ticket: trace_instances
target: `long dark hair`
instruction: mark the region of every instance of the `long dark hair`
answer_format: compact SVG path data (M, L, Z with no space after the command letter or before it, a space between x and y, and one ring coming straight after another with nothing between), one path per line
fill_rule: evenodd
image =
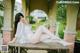
M15 20L14 27L14 34L16 34L17 26L17 25L21 18L20 17L20 16L24 17L25 16L21 13L17 13L15 16Z

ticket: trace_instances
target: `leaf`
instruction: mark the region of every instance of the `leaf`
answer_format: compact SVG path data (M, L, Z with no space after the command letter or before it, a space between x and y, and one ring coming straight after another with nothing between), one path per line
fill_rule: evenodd
M0 10L4 10L4 8L2 4L0 4Z

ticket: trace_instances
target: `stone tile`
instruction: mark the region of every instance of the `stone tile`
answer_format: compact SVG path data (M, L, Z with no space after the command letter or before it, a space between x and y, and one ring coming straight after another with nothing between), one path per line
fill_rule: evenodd
M47 51L45 50L29 50L26 52L31 53L47 53Z

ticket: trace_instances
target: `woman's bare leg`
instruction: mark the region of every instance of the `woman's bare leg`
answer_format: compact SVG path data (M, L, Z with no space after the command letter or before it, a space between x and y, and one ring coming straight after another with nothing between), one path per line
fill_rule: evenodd
M59 39L60 41L60 38L53 34L54 32L53 33L49 31L46 27L42 26L41 25L42 31L43 32L48 35L53 39Z
M70 45L73 43L69 43L65 41L54 35L46 28L44 26L40 26L36 31L34 35L32 36L34 36L32 42L32 43L36 43L40 42L41 35L42 37L43 35L42 34L43 32L49 35L53 40L58 40L58 42L65 46ZM45 34L45 36L46 36L46 35ZM52 37L53 37L54 38L52 38Z
M33 36L31 41L32 43L36 43L40 42L40 39L42 35L41 36L42 32L42 27L41 26L39 27L38 28L35 32Z
M32 38L32 43L35 43L40 42L40 38L44 35L41 34L44 33L48 35L53 39L56 39L61 40L61 39L50 32L46 27L42 26L40 26L36 31ZM45 34L45 36L46 36L46 35Z

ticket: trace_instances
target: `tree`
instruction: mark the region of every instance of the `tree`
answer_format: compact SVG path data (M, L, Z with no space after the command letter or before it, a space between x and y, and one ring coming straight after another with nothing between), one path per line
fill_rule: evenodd
M2 15L0 15L0 29L1 29L1 28L3 25L3 19L4 19ZM2 4L1 2L0 5L0 11L3 11L4 9L3 5ZM1 31L1 30L0 30L0 31Z
M0 2L0 10L3 10L4 8L2 4Z
M57 6L57 20L60 21L65 21L66 19L66 5L62 4L61 4Z
M60 24L59 25L58 34L59 34L62 39L64 35L63 29L64 30L66 23L66 5L62 4L59 4L57 7L57 20Z
M3 16L0 16L0 30L3 25L3 18L4 20Z

